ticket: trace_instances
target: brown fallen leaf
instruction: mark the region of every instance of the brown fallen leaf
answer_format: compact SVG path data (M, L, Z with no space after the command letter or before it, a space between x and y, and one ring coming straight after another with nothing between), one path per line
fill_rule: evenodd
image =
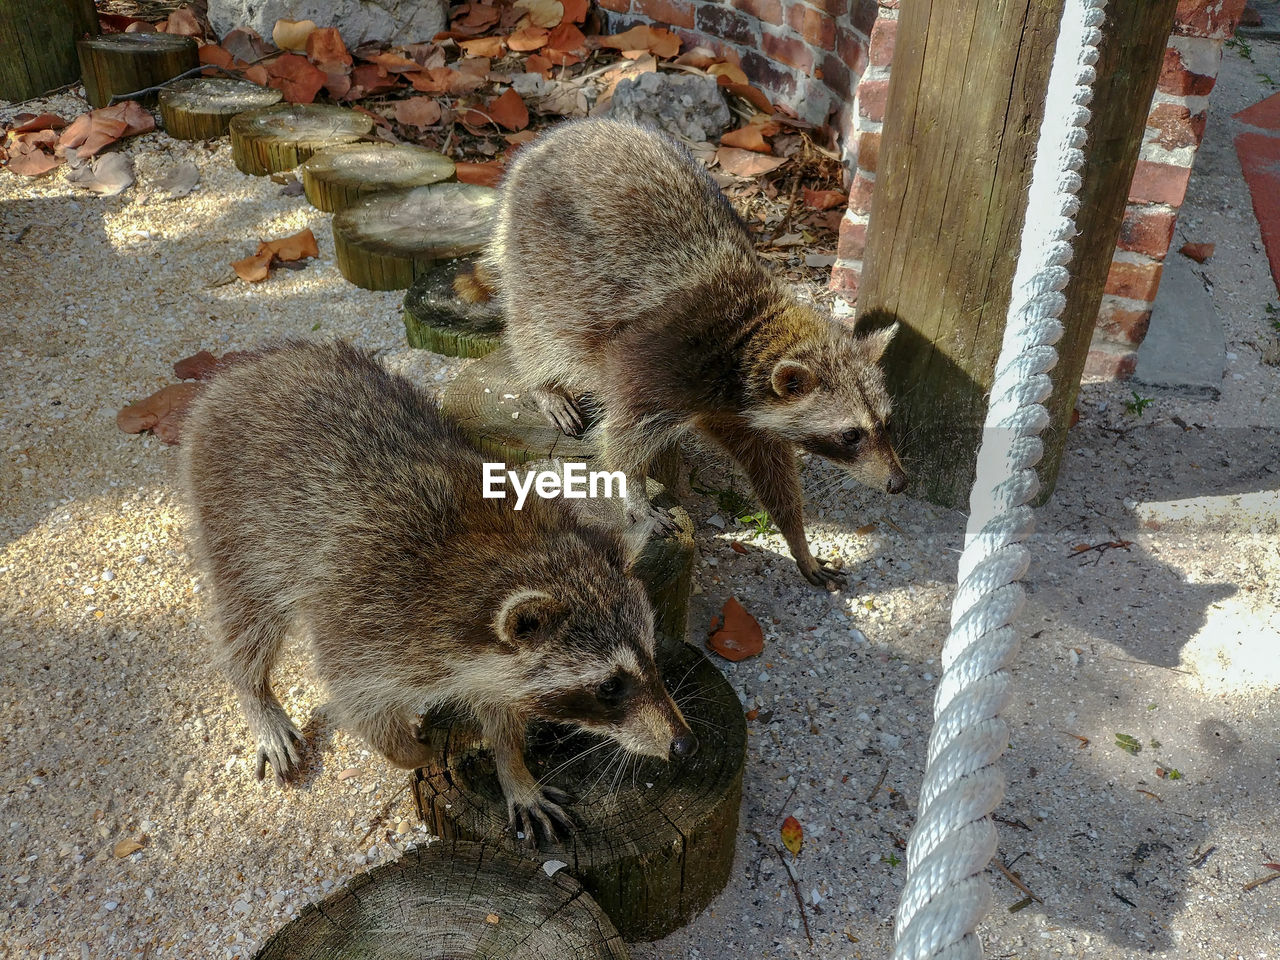
M525 52L540 49L548 44L549 32L545 28L531 25L510 35L505 42L512 51Z
M306 57L291 53L285 53L268 65L269 87L280 90L287 102L305 104L312 103L316 96L327 80L327 75L310 62Z
M450 25L453 31L468 37L474 37L487 32L489 28L497 24L501 17L501 11L495 7L484 3L473 2L459 7L455 16Z
M319 256L318 246L313 233L310 228L305 228L296 234L273 241L264 242L261 248L272 253L276 259L283 261L292 261L315 257Z
M23 176L34 177L46 174L62 164L63 160L42 149L37 141L26 139L32 135L20 135L8 148L8 158L5 167L12 173Z
M876 531L878 524L874 521L858 527L855 531L856 534L862 536L866 536Z
M710 649L726 659L735 662L757 655L763 650L763 633L757 620L747 612L734 597L730 597L725 603L719 616L713 622L707 643Z
M550 80L552 73L552 69L554 65L550 59L539 54L534 53L525 58L525 67L526 73L536 73L540 75L545 79Z
M822 211L830 210L845 205L848 200L848 194L839 190L816 190L803 187L802 194L805 205L812 209Z
M55 129L61 129L67 125L67 121L54 114L48 113L42 113L24 121L19 125L11 128L10 132L16 134L27 133Z
M721 169L736 176L747 178L758 176L776 169L786 162L785 158L768 156L758 153L733 147L720 146L716 152L716 158Z
M644 25L638 25L619 34L595 38L597 45L618 50L624 54L639 51L647 52L662 58L672 58L678 55L681 42L679 37L669 31Z
M759 125L749 124L738 129L729 131L722 135L720 142L723 146L747 150L767 154L772 154L771 147L764 138Z
M466 56L472 56L496 58L502 56L504 52L504 39L499 37L483 37L474 39L457 41Z
M397 101L394 108L394 116L397 122L413 126L423 127L432 126L440 122L442 115L442 111L439 101L431 97L413 97L403 100Z
M390 73L409 73L419 71L423 66L416 61L391 52L382 52L366 58L369 62L377 64Z
M202 37L204 33L204 28L191 8L183 6L169 14L165 28L165 33L194 37Z
M510 131L520 131L529 125L529 115L528 110L522 98L513 88L508 88L505 92L488 103L486 110L490 117L501 126Z
M576 23L580 23L584 22L589 11L589 0L561 0L564 11L564 22Z
M456 164L456 177L459 182L484 186L495 187L500 181L505 168L500 161L488 161L486 162L460 162Z
M1211 243L1186 243L1180 248L1179 252L1183 255L1193 260L1198 263L1203 263L1214 255L1215 249L1215 244Z
M546 28L551 28L559 25L564 17L565 10L561 0L515 0L512 7L526 11L530 23L535 26Z
M730 544L732 550L738 554L745 555L749 553L749 550L740 542L734 539Z
M365 63L354 67L351 73L352 86L345 98L350 99L366 96L372 96L390 91L399 85L401 74L392 74L377 64Z
M722 85L729 83L747 84L749 81L747 76L740 66L726 61L717 61L706 68L708 73L717 77L717 81Z
M353 59L336 27L317 28L308 35L305 48L307 57L320 71L330 74L347 72L353 64Z
M115 105L96 109L78 117L63 130L58 140L56 152L61 157L69 149L75 149L77 157L82 160L90 158L100 150L122 138L152 131L156 128L154 115L134 101L124 101Z
M175 444L179 442L182 423L189 405L202 388L199 383L181 383L168 385L145 399L122 409L117 415L117 427L125 433L139 433L149 430L164 443Z
M310 20L296 20L281 18L276 21L272 31L272 40L279 48L296 52L305 52L307 40L312 31L317 30L317 24Z
M226 69L232 67L234 59L230 52L218 44L204 44L198 48L198 59L201 64L219 67ZM220 75L213 71L208 71L207 75Z
M803 828L799 821L793 816L787 816L780 827L780 836L786 849L794 855L798 855L803 842Z
M269 276L271 264L274 258L270 253L259 252L246 258L232 262L231 266L236 275L246 282L254 283L264 280Z
M564 53L581 54L586 52L588 47L585 35L574 24L567 22L563 22L548 33L547 46L552 49Z
M143 848L145 844L139 840L133 839L126 839L117 842L113 848L113 856L118 859L122 859Z
M720 62L719 56L710 48L702 46L695 46L675 59L674 64L681 66L691 66L702 70L706 70L713 65Z
M748 83L728 81L723 77L718 77L717 83L728 93L744 98L759 110L768 113L773 112L773 106L767 97L757 88Z

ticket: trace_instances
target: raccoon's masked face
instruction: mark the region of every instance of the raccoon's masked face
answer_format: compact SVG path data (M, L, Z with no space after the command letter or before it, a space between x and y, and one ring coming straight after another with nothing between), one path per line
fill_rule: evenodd
M754 424L780 434L805 449L843 466L850 474L865 483L897 494L906 487L907 478L889 437L890 401L878 362L897 330L897 324L861 337L837 328L820 343L809 345L780 360L772 370L768 400L749 416Z
M521 591L504 603L506 631L523 649L536 651L523 682L533 694L533 714L540 719L566 723L609 737L633 753L667 759L693 755L698 741L665 687L654 657L653 611L638 580L620 571L605 570L589 581L579 577L572 583L563 583L557 597L543 591Z

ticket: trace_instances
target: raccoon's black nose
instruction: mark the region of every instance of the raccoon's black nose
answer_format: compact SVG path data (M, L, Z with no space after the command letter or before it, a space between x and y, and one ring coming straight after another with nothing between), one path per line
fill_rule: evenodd
M906 488L908 479L905 473L901 469L896 469L891 472L885 488L889 494L896 494L901 492Z
M696 736L691 732L686 733L677 737L672 741L670 750L672 755L679 758L686 758L691 756L697 751L698 743Z

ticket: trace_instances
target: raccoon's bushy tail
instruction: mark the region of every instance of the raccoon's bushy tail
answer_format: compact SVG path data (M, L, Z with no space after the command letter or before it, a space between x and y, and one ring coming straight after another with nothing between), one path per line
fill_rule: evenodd
M490 271L482 264L477 264L470 273L458 273L453 282L454 290L461 299L469 303L476 304L488 302L494 298L497 292L495 284L496 279Z

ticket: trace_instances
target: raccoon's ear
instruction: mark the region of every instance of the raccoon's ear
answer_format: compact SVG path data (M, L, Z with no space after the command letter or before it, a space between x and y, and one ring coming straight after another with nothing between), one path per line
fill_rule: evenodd
M817 385L817 376L810 368L797 361L784 359L776 364L771 375L771 385L775 394L783 399L796 399L809 394Z
M563 612L562 604L548 593L530 589L520 589L508 594L500 606L493 623L494 630L500 641L517 649L534 642L558 621Z
M893 324L870 332L861 338L864 343L873 362L879 361L885 352L890 343L899 330L900 325L896 320Z

